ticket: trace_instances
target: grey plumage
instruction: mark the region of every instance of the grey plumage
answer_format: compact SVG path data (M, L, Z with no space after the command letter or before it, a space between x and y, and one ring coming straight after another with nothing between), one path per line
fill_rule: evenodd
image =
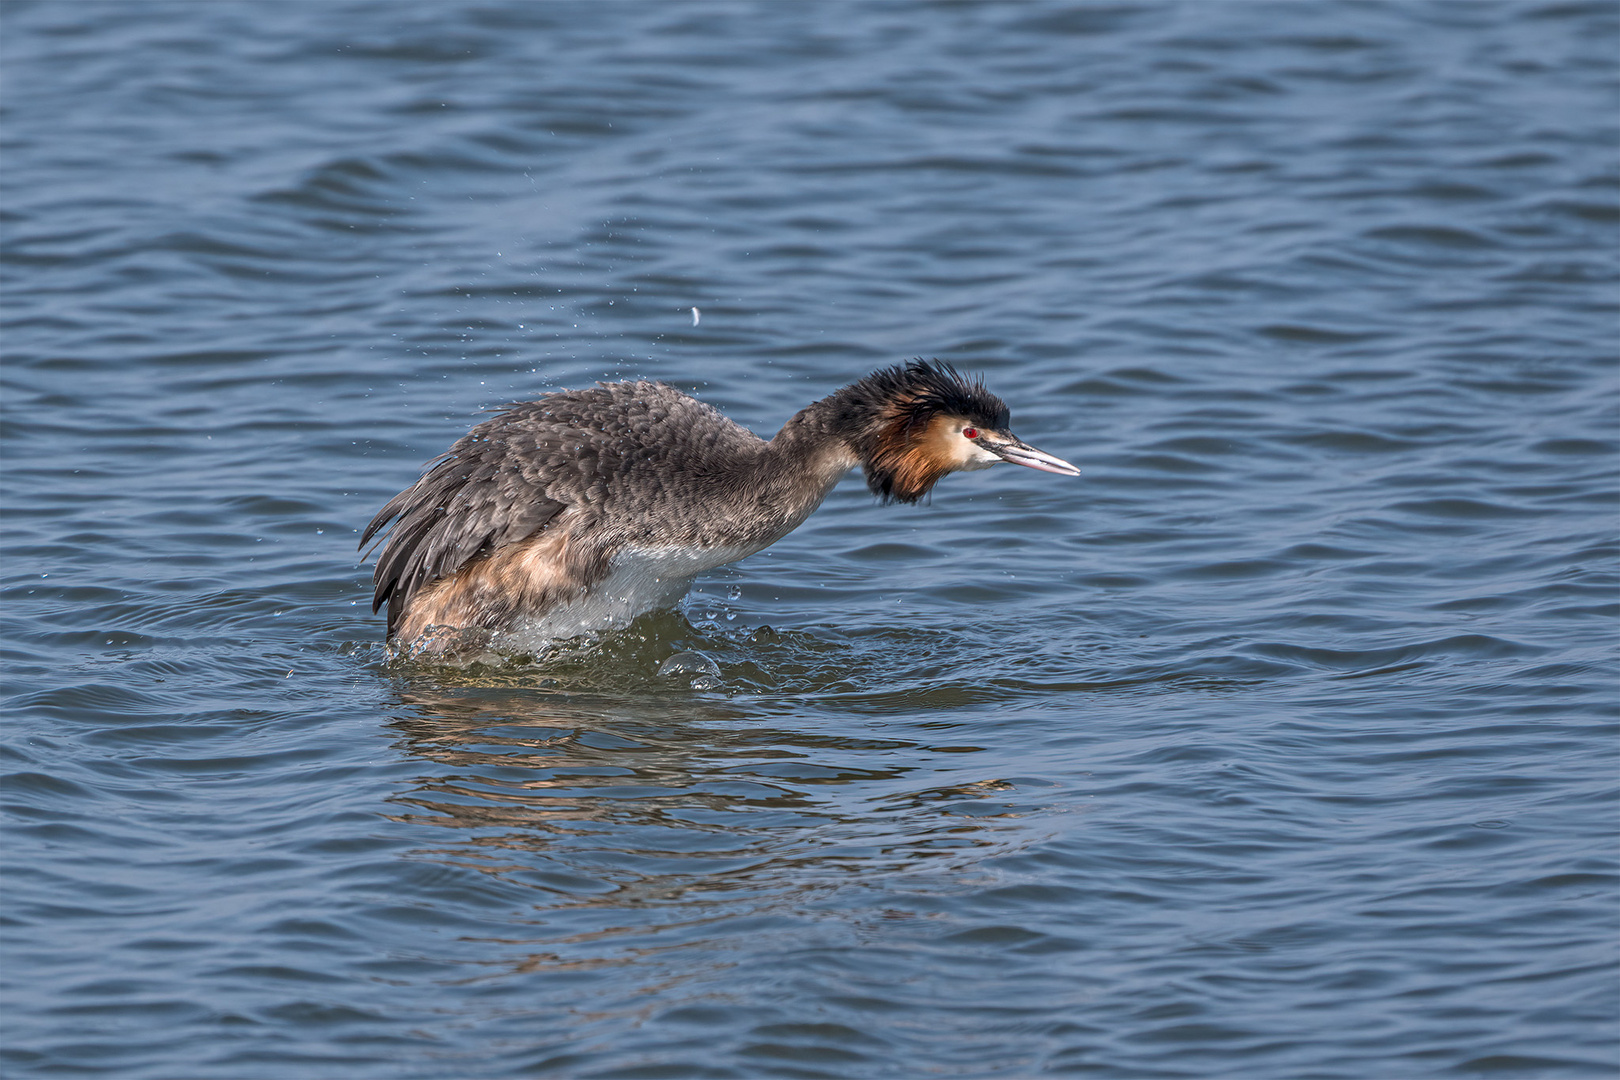
M427 467L420 480L385 504L362 533L362 547L393 522L381 543L374 575L373 611L388 604L388 636L415 637L433 626L502 630L594 596L598 618L632 615L677 596L692 575L766 547L804 521L848 469L861 464L871 490L885 501L916 502L946 473L1005 460L1073 474L1073 467L1022 444L1007 431L1008 409L998 397L944 365L919 361L873 373L798 412L769 443L673 387L653 382L616 383L547 395L479 424Z
M430 466L415 484L389 501L364 530L362 546L397 516L398 521L382 543L374 575L373 611L388 603L390 635L410 597L431 582L449 577L476 559L541 532L568 510L574 513L573 531L602 556L616 545L648 541L655 524L661 541L701 545L713 531L713 514L704 511L699 491L714 492L715 482L756 460L765 442L705 404L661 383L634 381L550 394L476 426Z

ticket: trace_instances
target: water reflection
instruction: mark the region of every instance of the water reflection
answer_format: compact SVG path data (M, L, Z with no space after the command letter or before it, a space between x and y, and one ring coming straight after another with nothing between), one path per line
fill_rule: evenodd
M403 748L433 768L395 798L398 819L463 832L432 855L551 895L539 903L609 906L653 902L705 903L738 895L791 894L849 879L910 871L923 859L969 864L980 852L1012 843L1022 808L995 802L1015 790L1008 780L979 776L941 784L926 747L914 741L811 732L757 721L742 704L723 700L584 702L535 690L449 688L416 685L402 695L402 712L391 722ZM954 746L945 772L959 777L973 748Z
M751 702L702 697L589 699L544 690L444 684L423 679L405 687L392 726L400 747L426 767L394 800L394 820L442 827L445 842L409 855L451 869L461 883L444 902L488 906L491 886L510 907L508 933L465 938L485 945L457 957L457 966L480 971L459 981L532 975L627 979L636 995L722 970L742 939L799 926L806 912L855 928L863 919L930 917L896 909L883 884L900 876L975 877L984 858L1029 842L1015 782L969 774L975 747L936 753L917 741L798 729L750 713Z

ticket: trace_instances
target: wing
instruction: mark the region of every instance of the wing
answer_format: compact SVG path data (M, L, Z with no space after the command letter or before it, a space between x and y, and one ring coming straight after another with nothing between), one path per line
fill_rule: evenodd
M389 501L368 524L360 543L362 548L392 520L398 519L381 544L374 572L373 612L388 602L390 636L412 595L426 584L450 575L475 559L540 532L566 508L564 503L546 496L543 478L517 460L496 421L480 425L429 466L416 483Z
M698 534L709 515L700 509L702 489L716 462L757 453L763 442L710 407L660 382L627 382L554 393L536 401L514 405L502 415L477 426L430 465L414 485L388 502L364 530L361 547L393 521L380 547L374 577L373 610L389 603L388 633L392 637L415 592L508 545L519 543L552 526L564 511L585 540L576 556L589 564L605 545L634 538L632 523L656 522L666 532ZM604 520L618 523L603 533Z

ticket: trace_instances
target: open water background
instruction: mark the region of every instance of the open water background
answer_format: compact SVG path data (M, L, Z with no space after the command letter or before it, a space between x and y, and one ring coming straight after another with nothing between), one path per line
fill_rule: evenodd
M747 4L73 3L0 8L4 273L4 1075L187 1077L1612 1077L1619 1066L1616 865L1617 234L1620 42L1614 3ZM1010 468L948 478L926 508L878 508L853 477L804 528L766 553L703 579L685 608L537 665L459 671L389 663L354 548L359 525L490 406L612 376L653 376L698 393L761 432L853 377L918 354L986 373L1026 439L1083 467L1076 481ZM722 685L704 691L655 671L682 648L712 656Z

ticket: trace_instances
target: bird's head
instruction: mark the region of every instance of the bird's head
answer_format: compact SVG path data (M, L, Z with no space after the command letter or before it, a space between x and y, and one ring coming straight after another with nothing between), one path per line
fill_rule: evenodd
M869 488L886 502L914 503L924 497L941 478L951 472L984 469L1003 461L1062 475L1079 475L1078 468L1025 444L1011 433L1009 407L978 380L964 377L947 364L918 360L876 372L839 392L847 409L852 445L862 464Z

